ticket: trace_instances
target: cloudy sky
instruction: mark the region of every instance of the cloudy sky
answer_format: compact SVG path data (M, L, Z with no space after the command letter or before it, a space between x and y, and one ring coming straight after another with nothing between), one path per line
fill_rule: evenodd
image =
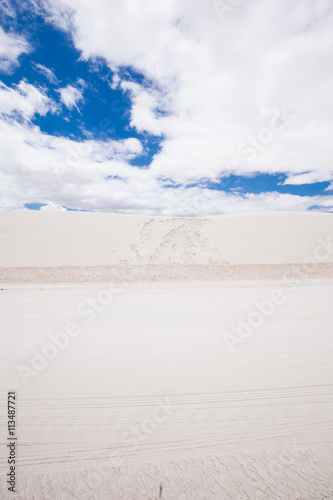
M233 212L277 210L310 210L333 211L333 139L332 135L333 99L333 4L331 0L75 0L2 0L0 36L0 210L59 209L166 215L205 215Z

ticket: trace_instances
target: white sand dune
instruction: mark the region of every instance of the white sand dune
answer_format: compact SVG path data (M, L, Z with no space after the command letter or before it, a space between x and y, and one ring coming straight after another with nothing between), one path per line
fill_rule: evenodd
M27 212L0 212L1 267L13 267L110 266L128 263L132 265L191 264L274 264L301 263L304 258L312 255L318 239L333 238L333 214L313 213L277 213L219 216L203 218L176 218L72 212ZM333 263L333 253L328 260Z
M333 498L333 271L333 216L329 214L265 214L188 219L153 218L104 214L15 212L0 214L0 250L1 260L0 323L2 423L5 419L7 391L17 390L18 462L17 491L15 496L6 490L6 425L2 424L1 468L1 498L38 499L156 500L292 499L316 500Z

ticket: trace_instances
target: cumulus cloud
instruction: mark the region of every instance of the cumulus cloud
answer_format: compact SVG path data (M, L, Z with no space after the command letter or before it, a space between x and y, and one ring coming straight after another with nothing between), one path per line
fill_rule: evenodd
M92 140L78 141L42 133L40 129L29 122L18 122L5 116L0 119L0 160L1 168L0 189L1 209L23 208L25 203L44 203L48 200L57 205L73 207L78 204L81 209L93 201L84 198L89 195L90 186L103 186L112 191L112 187L107 177L123 178L125 184L128 177L132 178L135 186L135 177L132 170L139 170L130 166L128 162L142 152L142 145L137 139L132 138L121 140L96 141ZM94 197L98 200L99 194L98 190L94 192ZM143 178L137 184L144 182Z
M275 193L249 194L242 196L232 193L211 190L197 186L186 189L182 187L166 188L162 182L148 169L143 170L129 165L129 160L142 152L141 143L136 139L102 142L90 140L79 142L67 138L48 135L41 132L39 128L28 123L0 120L0 163L2 167L0 177L0 210L4 210L24 208L25 203L45 203L44 209L58 210L64 207L97 211L187 216L237 212L242 211L296 210L301 211L315 206L323 210L333 210L333 195L305 197Z
M30 52L31 48L28 42L22 37L14 33L6 33L0 25L0 72L5 73L11 73L19 63L19 58L22 54Z
M282 172L291 176L320 168L326 179L331 179L333 171L330 123L332 112L331 90L333 81L331 57L333 47L332 8L330 0L311 2L283 0L244 2L230 9L222 20L214 1L168 0L162 3L145 0L125 0L121 2L102 0L91 2L87 0L49 0L47 4L54 23L70 31L76 46L84 58L104 57L112 67L130 66L141 72L154 83L154 93L142 85L123 82L123 88L127 88L133 97L132 124L139 130L165 137L161 152L157 154L151 167L156 175L165 175L179 181L206 176L214 177L224 172L247 174L255 172ZM285 108L293 117L288 127L272 135L267 130L276 110L282 113ZM255 156L244 153L245 145L249 140L256 143ZM159 101L163 102L164 112L160 114ZM72 20L64 24L64 18Z
M215 179L228 174L283 173L287 175L286 184L302 184L331 180L333 176L333 150L331 136L333 68L331 62L333 43L333 7L330 0L311 2L283 0L235 2L225 15L221 11L222 2L195 0L167 0L160 2L149 0L40 0L39 4L49 21L70 34L84 60L106 59L115 76L111 86L127 92L132 102L130 124L137 132L160 137L163 143L148 169L132 167L129 161L142 153L142 144L135 138L119 141L77 141L45 135L36 126L5 121L0 122L3 175L1 184L3 208L17 207L26 202L44 202L48 198L53 204L90 210L164 214L169 215L204 215L235 211L306 210L312 207L333 211L332 195L309 197L275 193L248 194L230 193L205 189L200 183L200 179ZM0 88L0 104L6 117L18 112L28 120L35 113L45 114L51 105L41 89L27 88L26 82L20 89ZM84 84L77 82L59 89L61 102L70 110L84 101ZM141 83L131 81L122 68L132 68L146 77ZM184 185L193 181L200 185L185 189ZM167 178L174 187L166 187Z

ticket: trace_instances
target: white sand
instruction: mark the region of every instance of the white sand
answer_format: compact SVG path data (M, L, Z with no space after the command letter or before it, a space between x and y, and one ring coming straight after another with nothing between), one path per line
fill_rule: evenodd
M1 498L39 499L158 500L291 499L314 500L333 498L333 304L332 253L317 251L318 241L332 238L333 216L324 214L281 214L219 217L202 220L152 218L76 213L0 213L2 280L0 295L1 317L1 422L5 421L7 390L18 391L18 492L15 496L6 491L6 428L1 427ZM74 321L81 330L63 349L53 349L54 356L23 381L17 366L32 367L33 349L40 353L55 340L49 336L69 329ZM278 289L280 300L244 339L237 335L240 316L245 319L259 309L254 304L276 298ZM225 333L238 337L233 353L229 351ZM107 283L114 272L118 286ZM227 264L232 268L228 275L220 274ZM62 276L57 285L50 284L57 274ZM205 268L210 279L204 280Z
M319 237L325 240L330 236L333 240L333 215L317 213L278 213L218 216L201 219L193 218L176 218L70 212L6 212L0 213L0 263L1 267L109 266L123 264L137 265L188 264L274 264L301 263L305 257L312 256ZM333 252L328 260L333 263Z

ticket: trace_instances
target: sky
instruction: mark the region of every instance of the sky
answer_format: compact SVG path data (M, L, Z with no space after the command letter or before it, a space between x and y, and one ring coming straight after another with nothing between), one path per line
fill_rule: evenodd
M156 215L197 216L258 211L333 211L333 144L332 135L333 105L333 2L329 0L110 0L1 0L0 25L0 210L71 210Z

